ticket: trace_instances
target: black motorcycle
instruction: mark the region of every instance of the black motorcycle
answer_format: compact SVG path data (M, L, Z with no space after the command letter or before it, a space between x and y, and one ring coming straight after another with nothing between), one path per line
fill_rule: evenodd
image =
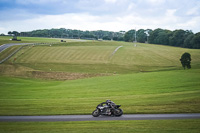
M104 105L101 104L97 105L96 109L92 112L93 117L98 117L100 115L113 116L117 116L118 117L122 115L123 114L123 110L119 108L121 105L117 105L113 104L107 105L108 104Z

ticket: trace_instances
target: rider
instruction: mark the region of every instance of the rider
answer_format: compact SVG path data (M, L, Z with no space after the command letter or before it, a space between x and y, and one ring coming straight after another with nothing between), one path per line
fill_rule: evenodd
M110 107L113 107L111 106L116 104L114 102L110 100L106 100L106 102L103 102L101 103L102 107L104 103L105 104Z

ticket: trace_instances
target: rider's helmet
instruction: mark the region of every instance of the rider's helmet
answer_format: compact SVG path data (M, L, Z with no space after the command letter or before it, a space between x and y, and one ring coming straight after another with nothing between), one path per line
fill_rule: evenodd
M112 101L110 100L106 100L106 103L110 103Z

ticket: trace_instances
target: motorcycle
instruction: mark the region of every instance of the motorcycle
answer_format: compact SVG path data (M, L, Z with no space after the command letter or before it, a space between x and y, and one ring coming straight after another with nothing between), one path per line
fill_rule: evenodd
M122 115L123 114L123 110L118 107L121 107L121 105L117 105L113 104L115 105L110 104L110 106L106 104L107 105L102 106L104 105L100 104L98 105L97 105L96 109L92 112L92 116L94 117L98 117L100 115L113 116L117 116L118 117Z

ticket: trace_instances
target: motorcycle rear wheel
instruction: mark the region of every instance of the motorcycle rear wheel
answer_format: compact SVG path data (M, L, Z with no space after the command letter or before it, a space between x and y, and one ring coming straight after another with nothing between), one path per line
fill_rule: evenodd
M123 110L119 108L117 109L115 109L114 114L114 115L118 117L122 115L123 114Z
M93 117L98 117L100 115L100 111L97 109L93 111L92 114Z

